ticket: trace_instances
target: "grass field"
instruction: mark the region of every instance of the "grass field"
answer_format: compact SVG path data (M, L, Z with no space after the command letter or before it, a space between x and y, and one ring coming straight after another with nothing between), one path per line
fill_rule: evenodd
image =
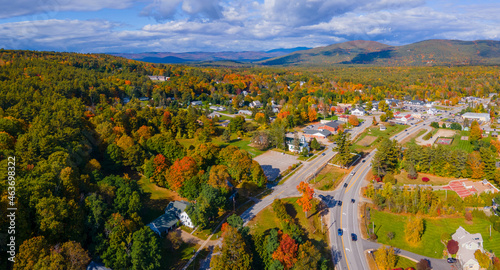
M379 127L374 127L370 128L360 136L352 146L355 150L364 151L370 150L374 149L383 138L388 138L400 132L409 127L408 125L396 125L390 126L388 125L386 131L381 131ZM369 137L374 137L377 139L373 140ZM369 143L367 146L367 141ZM364 138L368 137L368 139Z
M311 180L310 182L314 188L321 190L334 190L338 185L344 176L347 172L347 170L336 167L331 165L327 165L326 167L321 170L317 177Z
M143 176L138 182L140 186L144 193L143 204L143 208L140 213L144 223L147 224L155 219L164 213L164 210L170 201L177 200L181 200L181 197L176 193L165 188L159 187L155 184L150 182Z
M453 234L460 225L470 233L479 233L483 236L484 246L486 250L490 250L500 255L500 233L493 230L491 240L489 237L489 227L491 223L486 220L475 218L471 224L466 223L465 218L425 218L425 230L420 243L414 246L407 243L404 237L404 227L408 217L405 215L399 215L390 213L371 210L371 219L375 224L375 232L378 237L378 242L399 248L422 255L435 258L442 258L444 247L440 240L441 234L445 232ZM395 233L395 237L390 241L386 234L391 231Z
M437 185L439 186L448 184L451 180L455 180L457 178L453 178L441 177L430 174L419 173L417 179L409 179L407 176L407 172L403 170L402 170L400 174L394 175L397 180L397 184L402 184L400 185L409 184L424 184ZM425 177L429 178L429 182L423 182L421 178Z

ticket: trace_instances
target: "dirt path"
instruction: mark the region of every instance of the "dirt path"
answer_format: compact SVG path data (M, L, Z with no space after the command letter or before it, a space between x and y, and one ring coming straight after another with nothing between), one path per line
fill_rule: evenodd
M183 242L191 244L197 244L201 246L205 241L205 240L198 238L184 231L179 228L178 228L173 231L174 232L180 236ZM207 246L213 246L219 241L217 240L209 240L206 245Z

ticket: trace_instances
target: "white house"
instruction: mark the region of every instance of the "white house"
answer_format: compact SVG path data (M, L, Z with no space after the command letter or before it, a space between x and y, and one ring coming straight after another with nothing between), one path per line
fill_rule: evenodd
M434 108L430 108L427 110L427 114L432 115L436 115L437 114L437 110Z
M256 101L251 102L249 106L252 108L258 108L262 107L262 103L260 101L256 100Z
M464 269L471 270L479 270L480 268L478 261L475 259L474 252L479 249L482 252L484 252L483 247L483 241L481 233L471 234L462 227L460 226L452 236L452 239L459 243L459 249L457 253L457 257Z
M248 110L239 110L238 113L240 115L252 115L252 112Z
M352 110L351 111L351 115L362 116L364 116L365 112L365 110L361 108L356 108Z
M192 101L191 104L193 106L199 106L203 105L202 101Z
M191 220L189 216L185 211L189 203L185 201L174 201L169 203L165 210L165 213L152 222L147 225L152 230L160 236L165 234L172 230L177 226L177 222L180 221L181 224L190 228L194 228L194 225Z
M287 141L289 151L294 152L302 152L305 147L309 153L310 150L309 145L304 135L302 135L299 140L300 141L299 145L299 149L295 149L294 144L294 138L286 137L286 143Z

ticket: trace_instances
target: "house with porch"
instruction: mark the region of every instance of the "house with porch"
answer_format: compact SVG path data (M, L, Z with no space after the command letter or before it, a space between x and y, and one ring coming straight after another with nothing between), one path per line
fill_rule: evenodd
M457 253L457 258L460 262L464 270L478 270L481 268L477 260L475 259L474 252L479 249L482 252L484 252L483 247L483 242L482 235L479 233L471 234L465 230L461 225L452 236L452 239L458 242L459 246L459 249Z

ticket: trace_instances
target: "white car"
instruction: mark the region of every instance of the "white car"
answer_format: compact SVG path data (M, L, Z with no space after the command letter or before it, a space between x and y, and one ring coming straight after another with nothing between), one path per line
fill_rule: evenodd
M355 174L354 170L353 172L350 173L351 176L354 176Z

